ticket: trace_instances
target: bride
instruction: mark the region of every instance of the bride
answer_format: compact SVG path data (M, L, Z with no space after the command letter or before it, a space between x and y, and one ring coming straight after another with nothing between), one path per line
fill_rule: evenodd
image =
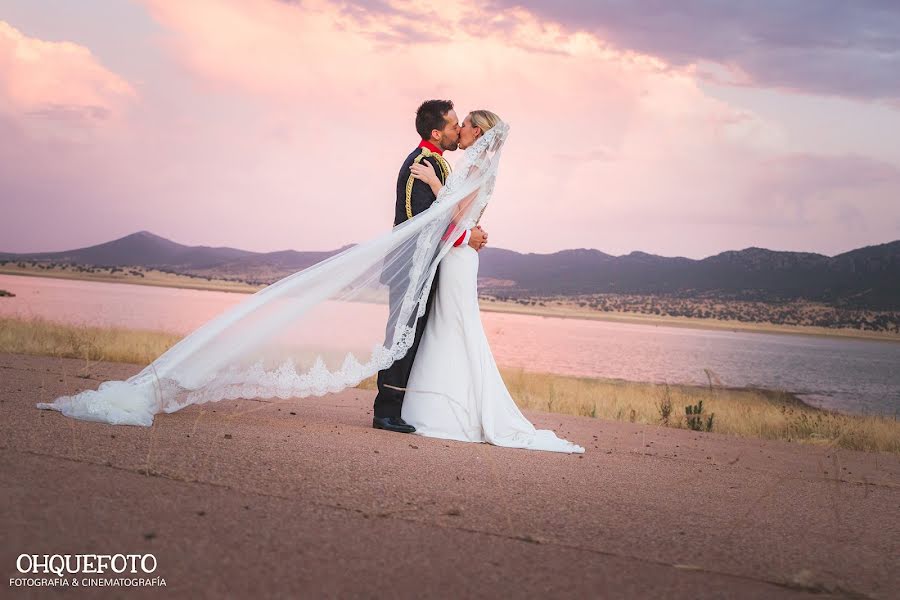
M481 323L477 290L479 252L464 244L449 250L440 263L441 274L434 301L410 375L402 406L402 419L416 428L416 434L432 437L474 442L485 442L500 446L583 454L584 448L559 438L550 430L537 430L523 415L508 392L496 365ZM483 135L501 122L497 114L484 110L472 111L464 120L459 135L459 148L468 149ZM431 165L424 161L411 167L413 176L427 183L438 197L443 186ZM473 222L462 224L463 229L476 225L484 211L483 207Z
M127 381L105 381L97 388L36 405L40 408L56 410L72 418L116 424L151 426L157 413L173 413L189 405L231 399L301 398L338 392L358 384L403 357L414 343L417 320L423 315L439 263L442 269L434 306L413 367L402 415L425 435L515 447L562 452L584 452L581 447L556 437L551 431L536 431L515 405L499 375L481 326L477 301L477 253L468 246L452 247L462 230L471 228L480 218L492 194L500 158L509 127L492 113L478 110L467 117L459 136L466 150L430 208L388 231L265 287L190 333ZM428 172L417 172L417 176L431 180Z

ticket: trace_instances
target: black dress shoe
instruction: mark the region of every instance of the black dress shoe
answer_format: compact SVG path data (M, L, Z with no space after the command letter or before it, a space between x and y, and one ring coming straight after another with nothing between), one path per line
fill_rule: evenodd
M373 428L380 429L401 433L412 433L416 431L414 427L405 422L401 417L373 417Z

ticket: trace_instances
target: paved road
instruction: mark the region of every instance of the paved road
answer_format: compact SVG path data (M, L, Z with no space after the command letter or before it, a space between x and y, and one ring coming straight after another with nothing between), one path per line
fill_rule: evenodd
M528 414L538 426L551 428L589 449L582 457L442 441L370 429L372 392L354 390L323 398L272 402L228 401L158 417L152 429L80 422L33 408L34 403L138 372L136 365L93 365L86 379L81 361L0 354L0 560L2 594L17 597L96 596L101 597L496 597L669 598L896 597L900 581L896 560L900 535L900 459L892 455L859 453L543 413ZM167 588L107 589L9 588L18 554L153 553Z

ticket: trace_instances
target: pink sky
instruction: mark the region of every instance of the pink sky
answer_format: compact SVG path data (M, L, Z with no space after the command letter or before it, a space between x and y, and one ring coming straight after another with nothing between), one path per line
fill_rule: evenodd
M322 1L218 0L62 3L48 0L20 0L0 8L0 251L25 252L81 248L145 229L185 244L224 245L259 251L330 249L368 238L390 226L398 167L418 141L413 125L414 109L424 98L453 98L460 114L479 107L494 110L513 126L493 202L483 220L494 246L535 253L587 246L618 255L635 250L697 258L750 246L832 253L900 238L900 87L896 84L898 11L859 4L854 15L827 12L811 1L800 15L779 13L780 4L721 11L700 0L672 9L644 8L645 3L507 2ZM785 24L803 20L803 31Z

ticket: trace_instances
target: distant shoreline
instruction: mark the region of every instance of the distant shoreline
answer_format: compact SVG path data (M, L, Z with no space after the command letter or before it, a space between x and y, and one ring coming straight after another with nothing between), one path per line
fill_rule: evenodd
M802 335L848 339L856 339L895 342L900 342L900 334L806 326L781 325L769 323L758 323L682 317L646 315L641 313L605 312L566 308L525 306L511 302L499 302L491 300L480 300L480 306L482 311L557 318L592 320L652 326L678 327L692 329L758 333Z
M823 327L784 325L683 317L663 316L621 312L604 312L574 307L526 306L513 302L480 299L480 307L482 311L543 317L602 321L650 326L662 326L704 330L816 336L843 339L856 339L900 343L900 334L848 329L832 329ZM16 267L2 266L0 274L6 275L141 285L157 287L252 294L267 286L254 286L241 282L213 279L208 281L203 278L150 270L144 271L148 276L142 277L125 274L98 274L48 270L44 272Z
M166 287L178 289L193 289L203 291L222 291L242 293L253 293L266 286L252 286L246 283L215 279L207 281L203 278L167 273L155 270L144 271L151 277L143 277L113 274L113 275L91 274L63 271L39 271L31 269L10 268L4 265L0 270L0 275L5 275L98 282L128 284L158 287Z

